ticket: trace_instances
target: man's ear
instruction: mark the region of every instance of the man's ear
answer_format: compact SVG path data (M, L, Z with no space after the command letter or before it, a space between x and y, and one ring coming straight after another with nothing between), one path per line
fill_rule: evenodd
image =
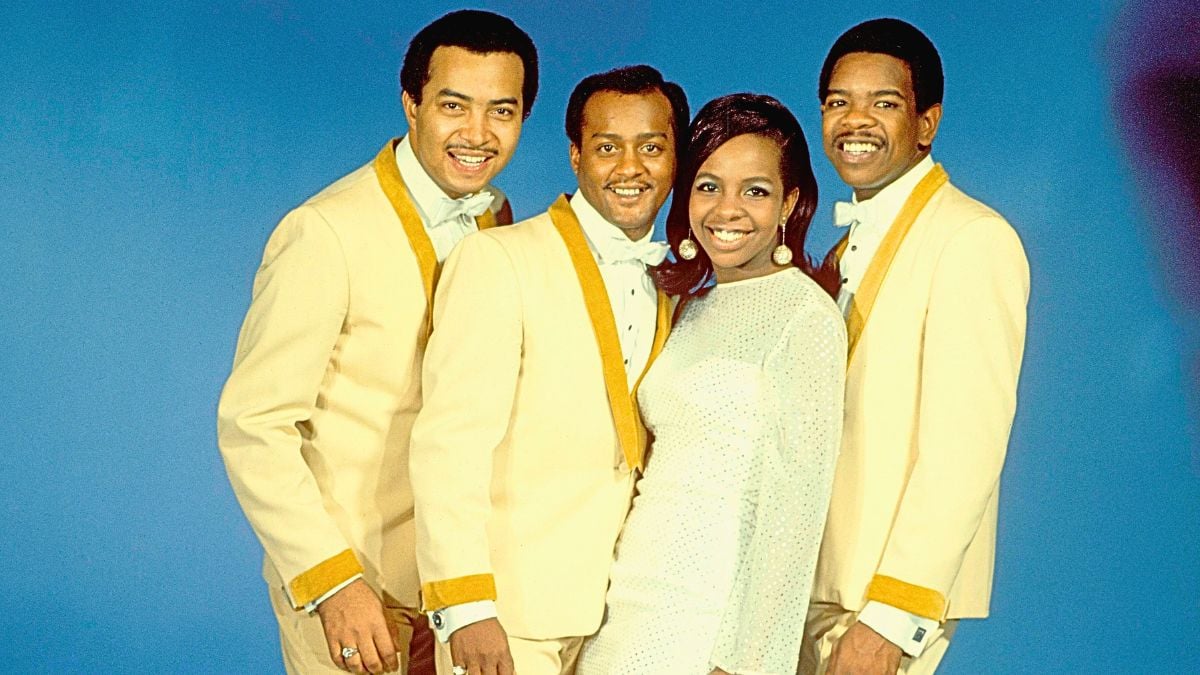
M937 133L942 115L943 109L942 103L932 105L924 112L918 116L918 142L919 146L926 149L930 147Z
M410 131L415 127L415 122L417 115L418 103L410 96L408 92L402 92L401 98L402 106L408 127Z
M569 147L569 157L571 168L577 177L579 173L580 149L573 143L571 143Z

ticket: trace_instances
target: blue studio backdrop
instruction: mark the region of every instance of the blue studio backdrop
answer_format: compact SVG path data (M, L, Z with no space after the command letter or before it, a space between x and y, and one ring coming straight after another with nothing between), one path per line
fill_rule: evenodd
M397 74L403 53L415 30L457 5L428 1L329 3L312 0L85 4L17 1L0 10L0 380L0 535L0 624L6 672L282 673L276 631L260 575L261 550L232 495L215 443L215 409L266 237L281 215L331 181L370 160L387 138L404 133ZM714 96L739 90L773 94L792 107L807 131L822 194L809 249L821 254L835 241L829 205L848 194L819 149L818 70L837 34L861 20L887 15L908 19L929 33L944 57L947 80L945 117L933 152L960 187L1004 213L1022 235L1033 268L1028 343L1001 502L1000 540L991 619L961 626L942 673L1200 672L1200 475L1196 463L1194 319L1157 252L1171 246L1153 184L1144 183L1130 161L1111 105L1140 7L1113 2L896 2L759 2L477 2L514 18L538 43L542 66L541 91L513 161L497 181L511 197L518 219L534 215L573 183L562 126L567 96L581 76L620 65L648 62L685 87L694 110Z

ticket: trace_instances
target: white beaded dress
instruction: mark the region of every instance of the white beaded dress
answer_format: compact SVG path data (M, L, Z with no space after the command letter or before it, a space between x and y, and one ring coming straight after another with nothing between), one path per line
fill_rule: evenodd
M665 347L639 388L639 405L654 439L647 467L617 546L604 621L598 633L585 643L578 665L578 675L708 675L715 666L739 675L795 672L811 586L829 501L841 427L846 348L844 321L833 300L799 269L791 268L762 277L722 284L686 306Z

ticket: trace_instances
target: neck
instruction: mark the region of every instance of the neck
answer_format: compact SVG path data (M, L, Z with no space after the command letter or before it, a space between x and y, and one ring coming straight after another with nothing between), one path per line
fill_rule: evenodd
M793 267L793 265L778 265L772 261L769 266L757 269L752 271L739 268L714 268L714 275L717 283L720 284L747 280L767 276L784 270Z
M650 231L654 222L651 222L631 227L626 227L614 225L631 241L637 241L645 237Z

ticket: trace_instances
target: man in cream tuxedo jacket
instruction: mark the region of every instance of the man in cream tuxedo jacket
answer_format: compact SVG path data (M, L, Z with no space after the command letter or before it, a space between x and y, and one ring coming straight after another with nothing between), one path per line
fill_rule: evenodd
M264 573L278 622L285 666L290 673L408 671L411 638L417 663L424 637L424 672L432 672L432 639L419 612L411 492L407 471L410 428L422 401L420 366L429 331L430 303L440 263L465 234L512 218L503 195L489 184L511 157L537 90L537 54L528 36L506 18L486 12L449 13L420 31L409 46L401 75L408 136L387 143L373 161L324 189L285 217L268 242L218 414L220 446L235 493L265 550Z
M443 644L437 653L438 673L546 675L571 672L582 641L600 625L615 540L628 510L636 472L641 469L646 440L631 392L667 338L669 301L655 289L645 269L662 261L667 246L650 241L654 218L669 193L676 165L677 141L685 132L689 113L682 90L648 66L635 66L585 78L570 96L566 124L579 191L557 199L547 212L511 227L481 232L465 239L447 262L434 305L434 330L424 363L426 401L414 427L410 463L416 505L417 547L424 607Z
M835 251L843 280L839 301L848 321L849 355L843 440L800 663L801 673L932 673L943 656L958 618L987 617L993 570L999 480L1015 409L1017 381L1023 351L1029 283L1028 265L1018 236L999 214L958 190L928 155L942 114L943 75L937 50L917 28L895 19L880 19L856 26L837 40L826 60L820 82L825 150L843 180L854 188L854 202L837 204L837 220L851 229Z

